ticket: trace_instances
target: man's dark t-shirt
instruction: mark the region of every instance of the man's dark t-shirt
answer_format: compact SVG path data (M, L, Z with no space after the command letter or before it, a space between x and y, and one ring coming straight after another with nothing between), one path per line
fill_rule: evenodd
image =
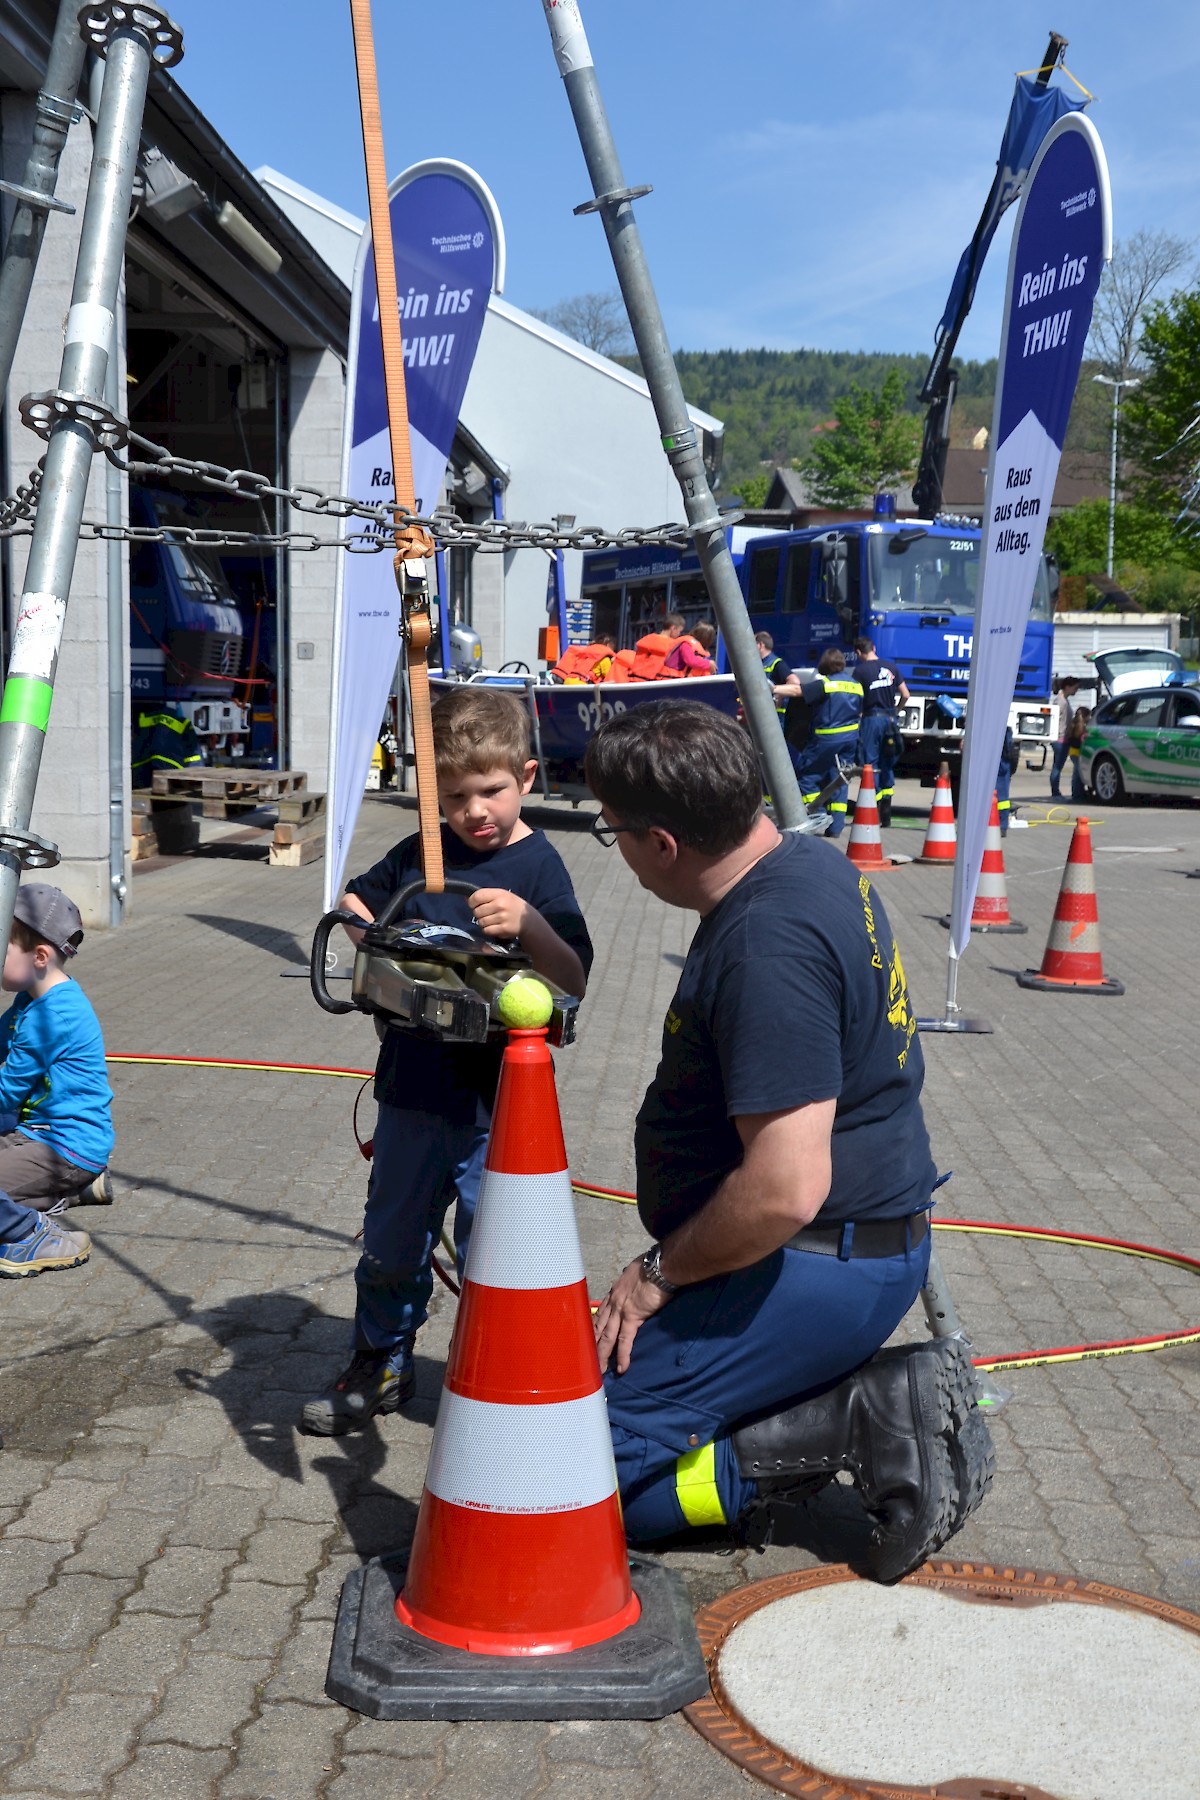
M842 855L819 838L789 835L742 879L699 924L666 1020L660 1065L638 1115L635 1136L639 1214L653 1237L663 1237L698 1211L744 1155L734 1118L786 1110L822 1100L837 1099L832 1138L832 1184L820 1221L903 1216L927 1204L936 1175L919 1099L925 1068L901 963L883 907L868 883Z
M861 658L854 667L853 675L863 688L863 715L874 712L894 713L899 700L899 684L896 672L889 666L876 659Z
M380 1048L375 1077L375 1099L384 1104L438 1114L456 1123L472 1123L482 1106L485 1117L493 1105L504 1048L503 1039L477 1046L447 1043L428 1030L388 1029ZM579 957L587 975L594 953L565 864L540 830L493 852L474 853L443 824L441 835L446 876L469 881L475 886L507 889L529 902ZM346 885L376 918L395 891L420 872L419 836L415 834L392 848L376 865ZM474 921L465 894L433 895L420 892L406 902L401 916L473 929Z

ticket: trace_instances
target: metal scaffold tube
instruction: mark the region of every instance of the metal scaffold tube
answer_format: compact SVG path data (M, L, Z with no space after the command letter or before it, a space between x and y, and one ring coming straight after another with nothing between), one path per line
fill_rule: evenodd
M78 18L78 0L61 0L42 87L37 96L31 142L23 184L0 183L17 202L0 267L0 395L5 394L50 210L73 212L74 208L54 199L59 161L70 127L79 117L75 99L87 49Z
M114 348L115 316L151 57L168 66L182 54L181 36L167 17L151 5L125 6L114 0L100 0L83 18L89 47L106 56L107 66L96 131L58 390L23 406L23 416L48 437L43 480L0 710L0 941L7 942L21 869L57 861L57 852L30 835L29 829L92 460L98 442L121 441L124 429L105 404L109 360Z
M682 489L685 508L717 620L725 640L749 728L757 746L780 826L801 828L807 817L770 689L762 674L761 661L679 380L633 212L632 201L650 190L627 187L605 111L578 0L541 0L592 185L594 200L575 210L600 213L666 452ZM932 1252L925 1310L934 1336L964 1336L936 1250Z
M720 631L723 636L749 728L757 747L779 824L787 830L802 827L807 818L770 688L766 680L726 539L726 525L716 507L669 344L631 201L651 190L627 187L603 103L577 0L541 0L593 189L594 199L575 211L600 213L666 453L681 488L685 510Z

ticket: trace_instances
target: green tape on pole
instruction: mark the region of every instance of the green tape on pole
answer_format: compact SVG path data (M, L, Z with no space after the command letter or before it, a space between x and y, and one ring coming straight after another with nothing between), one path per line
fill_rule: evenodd
M44 733L47 729L53 694L52 684L36 678L12 677L5 683L0 710L0 723L16 723L32 725Z

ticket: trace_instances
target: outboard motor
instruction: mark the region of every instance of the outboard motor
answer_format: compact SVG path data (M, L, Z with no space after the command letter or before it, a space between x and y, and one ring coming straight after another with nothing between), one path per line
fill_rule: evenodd
M480 637L471 627L457 623L451 629L449 635L450 665L456 674L463 678L471 676L482 667L482 646Z

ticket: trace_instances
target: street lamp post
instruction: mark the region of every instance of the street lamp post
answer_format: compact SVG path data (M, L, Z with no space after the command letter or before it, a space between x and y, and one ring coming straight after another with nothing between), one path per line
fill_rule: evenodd
M1107 575L1111 579L1113 575L1117 468L1118 426L1120 396L1123 388L1132 388L1141 385L1138 378L1128 377L1119 379L1096 373L1092 378L1094 382L1113 388L1113 394L1110 466L1109 505L1107 543Z

